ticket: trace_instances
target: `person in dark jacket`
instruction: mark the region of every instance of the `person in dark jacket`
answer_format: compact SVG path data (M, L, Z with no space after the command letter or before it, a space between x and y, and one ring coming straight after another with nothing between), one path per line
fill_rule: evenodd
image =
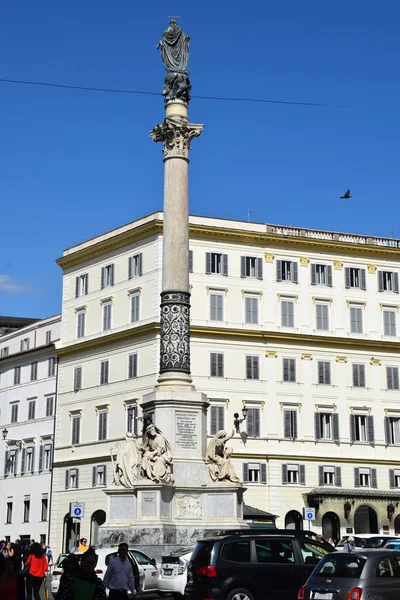
M57 600L107 600L106 590L101 579L95 573L98 558L93 548L89 548L82 556L81 566L76 576L69 577L65 579L62 590L60 595L57 595Z

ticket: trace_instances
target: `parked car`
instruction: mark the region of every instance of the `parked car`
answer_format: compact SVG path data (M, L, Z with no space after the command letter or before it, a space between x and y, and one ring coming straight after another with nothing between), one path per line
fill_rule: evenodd
M400 551L400 538L395 538L397 539L390 540L386 542L383 548L386 550L396 550Z
M374 549L383 548L386 542L390 540L397 539L396 536L385 534L373 534L368 533L364 534L356 534L351 536L349 535L343 536L339 543L336 545L337 550L342 550L349 537L353 537L355 542L355 546L356 550L369 549Z
M172 552L168 555L162 557L160 575L158 581L158 589L160 594L171 594L174 600L182 600L187 580L187 571L190 559L193 551L193 547L191 548L183 548Z
M143 594L153 594L158 592L157 582L159 575L159 571L156 561L145 554L141 550L130 548L128 552L128 558L131 562L135 578L135 583L138 593ZM111 559L118 554L117 548L98 548L96 552L98 560L95 572L100 579L104 578L107 567ZM57 593L59 588L61 576L63 573L63 563L68 554L61 554L57 560L57 564L53 572L51 587L51 591L53 595ZM82 554L75 554L80 561Z
M276 530L272 531L260 530L239 531L232 535L223 535L199 541L194 549L188 570L185 600L201 600L211 598L215 600L263 600L267 598L279 598L279 600L296 600L298 589L307 580L317 563L330 552L335 552L334 548L325 541L318 541L301 531Z
M400 552L394 552L390 550L369 550L367 551L356 551L349 553L339 552L325 556L321 562L317 565L307 582L299 589L298 600L358 600L362 598L366 600L397 600L400 596Z

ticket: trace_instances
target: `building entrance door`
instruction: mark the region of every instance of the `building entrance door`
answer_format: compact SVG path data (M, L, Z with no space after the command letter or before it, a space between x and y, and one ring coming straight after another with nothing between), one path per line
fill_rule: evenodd
M340 521L338 515L334 512L329 511L323 515L322 522L323 537L327 540L331 539L334 541L340 541Z
M378 526L377 512L371 507L363 505L356 509L354 516L354 530L356 534L369 533L379 533Z

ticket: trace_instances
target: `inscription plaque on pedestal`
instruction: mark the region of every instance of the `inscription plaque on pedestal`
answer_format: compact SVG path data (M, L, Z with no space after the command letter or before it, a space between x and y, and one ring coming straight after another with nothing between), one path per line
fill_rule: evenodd
M193 413L180 412L176 411L176 433L175 438L176 446L185 449L196 450L198 446L197 437L197 415Z
M156 497L154 492L143 492L141 496L141 515L144 516L151 517L156 516Z

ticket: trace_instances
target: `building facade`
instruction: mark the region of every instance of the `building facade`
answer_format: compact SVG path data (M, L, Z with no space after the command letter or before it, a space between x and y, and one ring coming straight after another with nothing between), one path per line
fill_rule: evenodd
M5 539L13 541L19 537L24 543L32 539L47 543L49 538L49 528L55 404L56 400L57 359L54 349L54 343L60 336L61 314L28 325L0 337L0 463L1 467L0 484L0 510L1 534Z
M278 516L278 527L303 527L302 508L313 507L317 511L312 527L335 539L347 531L400 531L400 462L397 449L400 443L399 340L399 242L394 240L192 216L190 220L191 346L192 375L197 390L209 396L209 437L221 429L232 431L233 458L238 473L246 486L245 503ZM108 518L105 488L113 483L110 449L128 432L141 436L141 400L157 381L159 353L159 302L161 286L162 213L155 213L67 250L58 262L63 270L63 297L61 338L57 346L59 366L52 518L52 546L67 550L76 535L84 535L96 544L98 527ZM70 502L85 502L85 515L78 524L69 517Z

